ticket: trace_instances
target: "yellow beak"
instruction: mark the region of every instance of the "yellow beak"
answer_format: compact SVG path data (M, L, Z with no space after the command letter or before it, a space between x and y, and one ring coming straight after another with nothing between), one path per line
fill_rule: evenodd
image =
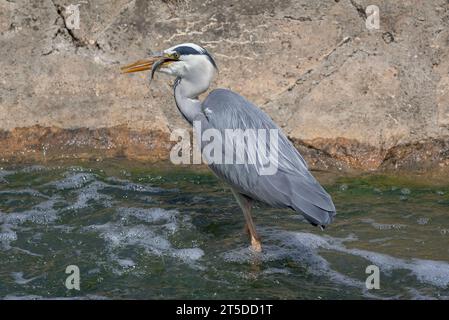
M142 71L151 70L154 64L158 61L165 57L162 56L153 56L151 57L146 59L142 59L128 65L121 67L121 72L122 74L138 72Z

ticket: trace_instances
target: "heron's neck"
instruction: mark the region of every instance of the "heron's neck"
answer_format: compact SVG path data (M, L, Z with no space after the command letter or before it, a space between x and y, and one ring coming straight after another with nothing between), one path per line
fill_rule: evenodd
M196 116L202 112L200 99L198 99L198 95L205 91L200 88L195 84L186 79L176 78L174 85L174 93L176 104L179 110L183 115L188 122L192 124Z

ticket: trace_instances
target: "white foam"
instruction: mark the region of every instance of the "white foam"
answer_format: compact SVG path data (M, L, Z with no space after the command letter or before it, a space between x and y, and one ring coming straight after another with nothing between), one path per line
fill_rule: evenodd
M194 261L198 260L202 258L204 254L203 250L199 248L189 248L185 249L176 249L172 252L172 256L179 258L185 262Z
M32 256L39 257L43 257L43 255L34 253L28 250L17 247L15 247L11 246L10 248L18 251L29 255Z
M432 285L441 288L446 288L449 284L449 263L441 261L414 259L408 260L397 258L387 255L366 250L354 249L348 249L343 243L354 240L353 237L345 238L341 239L307 233L297 232L289 232L278 230L265 230L261 229L261 234L263 238L267 239L276 245L265 245L263 253L257 254L253 253L247 248L242 248L225 253L223 258L227 261L236 262L248 262L254 260L254 256L263 261L274 261L288 258L296 261L300 264L308 268L309 272L318 275L325 275L336 282L362 289L363 295L370 295L366 290L364 282L354 279L332 269L329 264L320 254L320 250L328 250L340 252L360 257L379 267L381 272L388 275L394 270L407 270L420 282Z
M36 190L30 188L27 188L23 189L12 189L4 190L0 191L0 194L4 194L21 195L26 194L34 197L49 198L49 197L43 194Z
M449 284L449 263L441 261L415 259L407 260L396 258L388 255L365 250L355 249L349 249L342 245L341 239L327 238L327 241L320 241L320 246L324 248L347 253L367 259L379 267L382 272L391 272L392 270L403 269L411 271L411 273L415 275L419 281L439 287L446 288ZM305 238L301 236L300 238Z
M417 219L417 223L421 225L425 225L428 224L429 220L430 222L430 218L422 217Z
M43 276L38 276L27 279L26 280L23 276L23 272L12 272L11 275L16 283L20 285L24 285L29 283L30 282L34 281L34 280L39 278Z
M3 223L14 225L22 224L26 222L32 222L38 224L46 224L55 221L57 218L57 211L53 207L57 200L55 199L50 199L36 205L32 209L20 212L15 212L1 215Z
M375 229L380 230L400 230L408 227L406 226L408 225L400 224L389 224L374 222L376 221L370 218L365 218L360 220L361 221L364 223L367 223L374 227Z
M97 274L100 273L101 269L100 271L100 268L95 268L88 270L87 274L88 273L89 275L93 274Z
M169 191L171 190L163 189L158 187L154 187L142 184L135 183L128 180L121 179L114 177L110 177L106 179L106 181L114 183L109 185L111 187L118 188L122 190L129 191L139 192L152 193L157 193L165 191Z
M176 210L167 210L160 208L148 208L150 209L142 208L133 208L135 207L127 208L122 207L117 209L117 211L121 216L126 217L132 216L138 219L149 223L162 222L171 222L175 221L175 217L179 212Z
M417 259L413 259L411 263L403 262L402 268L408 269L422 282L429 283L439 287L444 288L448 287L449 283L449 264L445 262L441 261L434 261Z
M370 224L375 228L379 230L398 230L406 228L407 226L403 224L389 224L375 223Z
M60 190L77 189L81 188L90 182L94 181L96 179L96 175L89 173L80 172L72 173L74 172L69 172L64 174L65 178L61 180L47 184L48 185L53 186L57 189Z
M17 240L17 234L16 232L12 230L12 226L9 224L4 223L2 220L2 214L0 211L0 222L1 222L0 243L3 248L7 250L11 248L10 243Z
M84 229L99 231L101 237L104 239L111 253L110 258L120 263L115 253L117 250L130 247L144 249L147 253L159 256L168 256L176 258L186 262L193 262L199 260L205 253L199 248L175 248L168 238L171 233L178 229L179 223L176 210L166 210L158 208L147 209L139 208L119 208L118 210L122 218L116 222L111 222L101 225L94 225ZM128 225L128 221L122 216L127 217L131 216L149 224ZM191 227L187 222L184 226ZM156 224L161 222L168 222L164 224Z
M342 243L342 239L338 239L327 237L326 236L325 241L319 240L313 243L318 243L320 247L327 249L338 251L358 256L367 259L379 267L382 272L390 272L393 270L403 269L408 270L421 282L431 284L438 287L444 288L449 285L449 263L441 261L414 259L408 260L397 258L387 255L366 250L354 249L347 249ZM295 234L299 239L310 238L310 235L306 235L299 233Z
M271 267L273 268L268 268L263 271L264 274L283 274L288 275L292 273L287 269L277 268Z
M346 276L332 269L327 261L316 252L320 248L328 247L328 239L309 233L300 233L288 232L277 230L262 230L262 237L266 239L268 237L271 241L277 243L274 245L264 245L262 254L253 252L248 248L241 248L224 254L225 261L240 262L252 262L254 259L266 262L287 259L292 259L302 266L306 267L310 273L319 276L326 276L336 282L344 284L353 287L364 288L364 283Z
M8 176L16 173L16 171L5 170L1 168L0 169L0 182L5 183L7 183L7 180L5 179L4 178Z
M38 224L48 224L54 222L58 217L58 211L54 208L54 204L60 199L56 196L55 198L49 199L36 205L30 209L25 211L8 213L0 212L0 243L5 250L11 249L10 243L17 240L18 238L16 230L18 226L27 222Z
M69 206L68 209L80 209L85 208L89 206L89 202L92 201L101 202L102 206L109 207L112 205L110 201L112 197L108 195L100 193L99 191L105 188L106 184L98 181L95 181L90 184L78 190L78 196L76 202Z
M122 267L125 268L133 268L137 265L136 264L133 260L129 259L117 259L118 264Z
M30 165L32 166L28 166L21 169L20 172L27 173L38 172L47 171L48 169L47 167L40 165Z

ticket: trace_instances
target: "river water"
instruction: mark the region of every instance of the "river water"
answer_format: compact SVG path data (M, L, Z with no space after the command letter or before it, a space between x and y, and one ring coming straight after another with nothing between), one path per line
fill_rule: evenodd
M365 298L398 299L449 299L449 183L434 182L422 177L396 177L377 174L357 176L336 176L320 173L315 174L333 197L338 212L334 223L323 231L306 224L299 215L287 210L271 209L259 203L254 210L254 217L265 249L260 255L250 251L248 237L244 232L243 216L230 191L207 170L166 166L145 166L127 162L109 162L74 164L52 164L41 166L3 167L0 171L0 299L52 299L56 298L99 299L123 298L150 299L269 299L361 299ZM66 288L66 267L76 265L80 271L80 291ZM368 276L365 269L371 265L379 267L379 289L367 289L365 282Z

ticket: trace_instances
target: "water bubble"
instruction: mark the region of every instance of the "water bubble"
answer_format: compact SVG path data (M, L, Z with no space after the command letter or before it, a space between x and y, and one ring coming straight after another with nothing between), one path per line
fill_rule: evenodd
M399 230L407 227L406 225L400 224L388 224L376 223L372 223L372 226L377 229L380 230Z
M421 225L424 225L428 223L430 219L428 218L423 217L418 219L417 218L417 223Z
M126 269L130 269L135 268L136 264L133 260L129 259L118 259L117 262L120 266Z

